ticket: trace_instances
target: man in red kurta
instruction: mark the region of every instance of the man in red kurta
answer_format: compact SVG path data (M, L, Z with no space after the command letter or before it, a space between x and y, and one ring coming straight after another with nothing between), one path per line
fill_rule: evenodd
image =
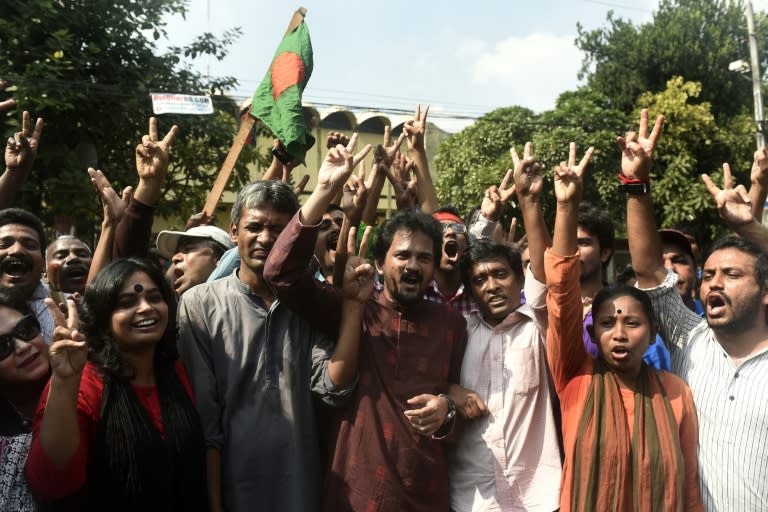
M431 279L441 251L442 232L438 223L428 215L415 211L399 212L379 229L374 249L377 268L385 280L383 290L371 298L366 307L359 346L358 369L359 382L353 398L334 420L331 462L324 491L324 509L330 511L448 511L448 485L443 440L452 430L454 406L446 394L450 383L458 383L467 336L464 318L450 307L424 300L424 292ZM353 156L339 146L330 150L319 173L318 184L307 202L280 235L267 261L264 276L275 288L281 301L330 337L337 337L340 318L341 295L339 290L313 279L308 270L319 223L326 208L351 173L354 165Z

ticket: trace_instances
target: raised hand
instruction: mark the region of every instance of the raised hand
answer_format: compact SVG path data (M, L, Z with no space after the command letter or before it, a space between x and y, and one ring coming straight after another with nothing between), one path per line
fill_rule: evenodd
M161 182L165 179L169 164L169 149L177 134L179 129L176 125L172 126L168 133L164 136L162 140L158 140L157 121L155 117L150 117L149 122L149 134L142 137L142 141L136 148L136 169L140 180Z
M513 175L513 170L508 170L498 186L493 185L486 189L481 205L481 214L487 219L493 221L497 221L503 214L505 204L511 199L515 192L515 184L510 185Z
M626 137L617 137L617 142L622 150L621 173L628 179L648 181L653 155L664 124L664 115L658 116L651 134L648 136L648 109L642 109L640 119L639 134L634 132L627 132Z
M517 235L518 219L515 217L513 217L510 224L509 230L506 234L505 239L498 241L515 248L519 249L521 245L525 243L527 235L523 235L520 240L517 240Z
M292 184L292 170L297 166L286 165L282 165L282 176L281 180L286 183L290 185ZM294 193L297 197L301 195L308 182L310 178L309 174L305 174L299 182L293 189Z
M757 184L761 186L765 189L768 189L768 148L763 147L755 152L753 156L753 163L750 176L752 184Z
M398 152L395 158L393 167L394 173L385 169L387 177L393 187L397 209L402 210L414 207L417 203L417 190L418 180L414 171L416 163Z
M414 151L424 151L425 148L424 143L427 121L427 117L429 109L429 105L427 105L422 114L419 103L417 104L415 112L414 119L407 121L403 127L403 132L406 136L409 150Z
M26 173L31 169L38 152L40 138L42 133L44 123L42 118L38 118L35 124L34 131L30 132L30 112L24 111L22 117L22 130L8 138L5 151L5 165L8 170Z
M385 126L383 138L383 144L377 145L374 149L374 162L375 166L382 165L387 168L391 167L396 157L399 153L399 150L405 137L405 131L401 132L396 142L392 144L390 128L389 126Z
M368 153L371 148L370 144L366 145L361 151L353 155L358 139L358 134L354 133L346 146L339 144L329 150L318 173L318 182L317 187L335 190L338 190L347 181L353 170Z
M578 165L576 165L576 145L572 141L569 146L569 158L567 163L563 161L554 171L554 188L556 199L559 204L573 203L578 204L581 200L583 185L582 177L594 151L593 146L588 149Z
M203 211L191 215L187 220L184 230L188 230L201 225L207 225L211 223L214 219L213 215L210 215Z
M343 187L342 202L342 208L346 217L351 220L352 225L357 225L362 217L363 211L365 209L368 193L368 189L365 182L365 164L361 163L358 175L352 174Z
M88 168L88 173L95 190L102 202L104 218L105 221L109 221L113 226L118 224L123 216L133 192L132 186L126 187L122 193L122 197L113 189L110 183L101 170L97 170L93 168Z
M55 326L52 343L49 350L49 358L53 375L62 379L79 378L87 360L88 351L84 335L78 331L79 323L79 317L75 301L71 298L67 298L67 317L51 298L46 298L45 303L54 320Z
M344 299L349 300L354 300L361 303L365 303L370 297L373 291L375 274L373 266L363 257L367 251L369 237L372 231L372 227L367 225L362 238L359 250L356 250L356 238L357 228L353 227L350 229L347 241L347 251L348 255L343 278L342 289Z
M719 215L730 227L735 228L748 224L754 221L749 195L743 185L739 185L735 187L730 168L729 163L723 163L723 189L718 188L714 183L710 176L706 174L702 174L702 179L711 195L715 200Z
M520 159L517 152L513 146L510 147L510 153L513 163L514 170L513 172L514 182L513 189L516 193L520 201L529 200L534 201L538 200L543 189L543 177L541 165L535 159L532 153L532 147L531 142L527 142L524 147L523 160Z
M327 133L326 141L326 145L327 149L331 149L336 147L338 145L347 146L351 140L346 135L340 132L332 132Z

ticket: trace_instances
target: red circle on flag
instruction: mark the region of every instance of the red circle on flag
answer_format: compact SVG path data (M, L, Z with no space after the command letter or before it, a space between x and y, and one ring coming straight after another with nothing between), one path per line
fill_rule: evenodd
M291 52L284 52L277 56L273 62L271 75L272 83L272 94L275 101L285 90L303 81L305 74L305 69L303 61L298 54Z

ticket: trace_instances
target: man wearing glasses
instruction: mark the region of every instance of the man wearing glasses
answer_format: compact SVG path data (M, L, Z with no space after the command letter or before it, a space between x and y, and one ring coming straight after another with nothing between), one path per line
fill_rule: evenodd
M443 231L442 253L439 264L435 269L434 276L425 293L425 298L433 302L447 304L453 307L467 317L472 311L477 310L477 306L463 286L460 268L460 260L467 247L467 230L456 209L452 207L443 207L433 213L432 217L441 224Z

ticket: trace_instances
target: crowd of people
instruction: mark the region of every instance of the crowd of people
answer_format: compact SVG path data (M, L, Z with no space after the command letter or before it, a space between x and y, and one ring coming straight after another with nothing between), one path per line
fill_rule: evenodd
M136 150L137 185L117 193L101 170L87 169L103 208L102 228L95 249L70 234L48 243L39 214L14 207L16 193L31 173L43 136L43 122L23 113L21 130L7 140L0 195L0 510L359 511L752 511L768 509L768 280L768 230L756 219L768 192L768 150L755 152L751 189L735 185L726 163L722 188L703 176L721 218L735 234L717 241L705 258L688 232L655 225L650 169L665 119L661 115L650 129L647 111L642 111L638 130L617 138L622 153L616 199L626 200L631 270L611 285L606 272L614 250L614 226L605 212L580 200L593 148L578 159L575 143L566 144L550 190L529 142L520 155L511 147L513 168L487 189L469 215L438 202L424 146L428 109L418 109L394 143L387 128L382 144L357 150L357 137L331 132L315 187L303 203L289 181L292 167L275 159L264 176L239 190L226 231L199 213L183 229L161 231L153 241L152 224L169 164L176 126L161 138L154 117ZM522 241L500 224L504 208L515 197L526 234ZM387 180L396 192L398 211L379 224L375 208ZM546 224L541 204L554 200L556 216L552 232Z

